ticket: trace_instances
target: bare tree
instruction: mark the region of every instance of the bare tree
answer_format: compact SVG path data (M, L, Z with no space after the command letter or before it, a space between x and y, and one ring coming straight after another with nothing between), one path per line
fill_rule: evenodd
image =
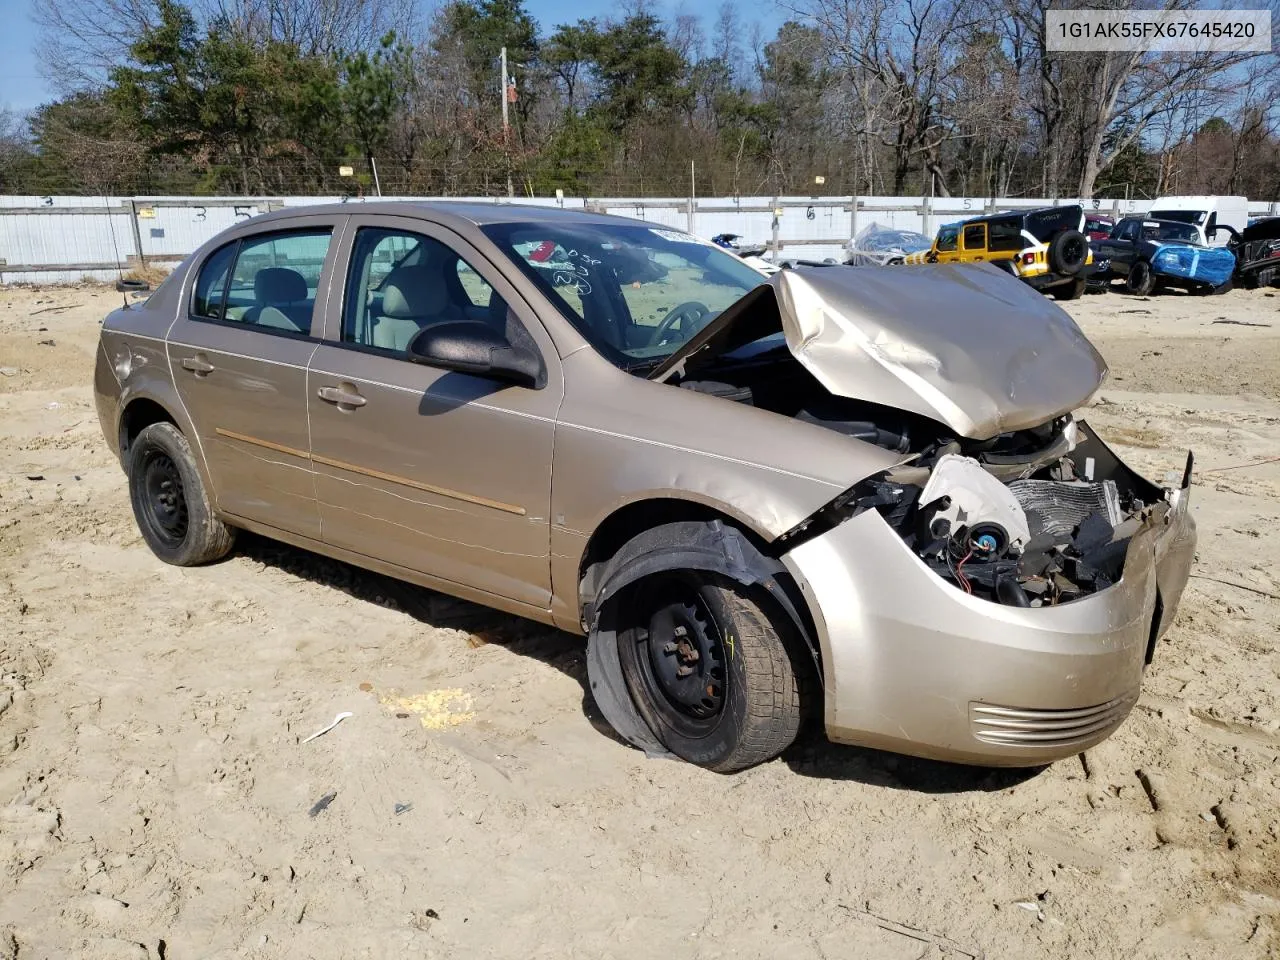
M1040 122L1045 163L1045 188L1052 191L1061 187L1066 173L1061 167L1067 150L1079 160L1073 185L1080 196L1092 196L1099 174L1127 149L1140 142L1149 128L1161 118L1187 111L1190 104L1212 97L1226 101L1237 82L1232 71L1271 54L1229 52L1163 53L1149 51L1057 52L1048 50L1044 14L1056 0L1009 0L1009 12L1018 22L1023 36L1029 39L1028 72L1036 81L1023 87ZM1161 8L1169 11L1191 9L1193 0L1169 0ZM1138 7L1132 0L1096 4L1118 10Z
M917 166L930 173L939 192L946 194L945 172L939 163L942 146L958 134L941 109L946 85L966 33L983 18L982 8L966 0L809 0L791 8L814 21L822 32L833 60L846 72L867 122L861 134L877 138L892 150L892 190L899 194L906 191L908 174Z
M390 30L409 37L417 24L418 0L194 0L189 4L199 23L221 18L255 42L274 40L295 44L303 54L323 54L370 49ZM159 21L157 0L33 0L33 16L40 30L36 48L43 72L60 95L104 84L110 69L124 61L134 40Z

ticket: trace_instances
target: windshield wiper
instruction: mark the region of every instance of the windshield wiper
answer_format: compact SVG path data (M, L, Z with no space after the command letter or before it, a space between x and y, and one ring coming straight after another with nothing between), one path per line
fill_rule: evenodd
M623 366L624 371L628 373L650 372L667 359L666 355L658 357L634 361Z

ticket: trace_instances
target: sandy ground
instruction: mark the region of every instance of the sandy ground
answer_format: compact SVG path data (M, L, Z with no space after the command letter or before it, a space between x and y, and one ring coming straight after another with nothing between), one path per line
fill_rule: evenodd
M128 508L124 477L102 442L88 387L98 320L119 297L98 287L0 294L0 958L711 957L1265 958L1280 955L1280 574L1280 463L1248 465L1280 454L1280 295L1255 290L1211 298L1092 296L1069 306L1112 363L1113 378L1089 419L1157 480L1180 469L1187 445L1197 450L1198 563L1175 626L1160 647L1135 714L1112 739L1084 756L1024 774L955 767L805 740L778 761L730 778L643 756L611 738L584 692L583 650L574 638L250 537L227 562L194 571L164 566L143 547ZM342 710L354 715L325 737L301 743Z

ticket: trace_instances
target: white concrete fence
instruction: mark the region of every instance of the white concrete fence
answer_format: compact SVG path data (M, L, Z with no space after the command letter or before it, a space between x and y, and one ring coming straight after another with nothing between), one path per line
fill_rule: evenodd
M340 197L140 197L0 196L0 283L69 283L83 279L110 280L120 271L147 264L171 267L232 223L275 209L344 200ZM706 238L723 233L740 234L747 243L769 245L771 259L842 259L849 240L873 222L888 228L917 231L931 237L940 224L992 212L1080 202L1090 211L1114 217L1146 213L1150 201L1111 199L1090 200L1021 198L833 197L749 197L657 198L523 198L514 202L607 212L689 231ZM1280 201L1250 202L1250 216L1280 215ZM505 198L438 198L486 203L507 203ZM400 197L380 199L420 200L437 198ZM365 201L347 199L354 206Z

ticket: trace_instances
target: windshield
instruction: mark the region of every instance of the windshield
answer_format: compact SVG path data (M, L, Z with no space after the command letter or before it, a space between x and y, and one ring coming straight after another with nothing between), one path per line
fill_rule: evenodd
M889 251L900 250L909 252L924 249L928 249L931 245L929 239L922 234L910 231L881 230L868 233L859 245L865 249L876 251Z
M1206 217L1207 211L1183 210L1165 210L1163 211L1152 211L1149 215L1152 219L1168 221L1175 221L1198 225L1202 223Z
M492 224L481 229L539 287L595 349L616 365L633 372L657 365L750 290L767 280L737 257L682 232L662 228L625 224L535 222Z
M1193 225L1167 221L1159 223L1143 223L1143 239L1154 241L1194 243L1198 241L1198 233Z

